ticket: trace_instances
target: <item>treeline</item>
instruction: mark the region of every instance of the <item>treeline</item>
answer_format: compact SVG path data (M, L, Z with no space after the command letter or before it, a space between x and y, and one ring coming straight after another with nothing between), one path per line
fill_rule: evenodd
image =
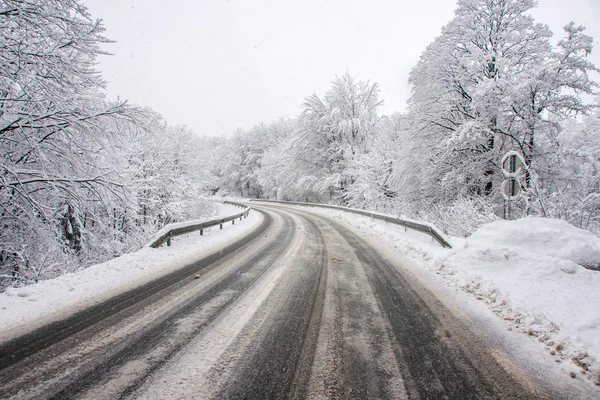
M167 126L156 112L119 101L108 101L103 94L104 82L95 68L96 57L101 53L100 44L107 42L100 22L92 18L84 6L75 0L2 0L0 7L0 288L45 279L114 257L128 250L137 249L164 224L208 213L213 206L198 200L211 184L197 156L204 149L200 140L184 128Z
M566 25L561 41L552 45L549 28L534 21L528 12L537 3L532 0L459 0L455 16L423 53L410 75L411 95L408 111L387 116L380 114L381 101L376 83L361 81L347 73L334 79L327 94L307 96L298 116L260 124L247 131L239 130L229 138L199 138L183 127L168 126L155 111L104 98L102 77L94 68L101 44L107 42L100 22L92 18L79 0L4 0L0 2L0 288L36 281L80 268L141 247L149 236L165 224L210 214L212 207L202 196L224 195L333 203L432 221L449 234L465 236L484 223L504 216L500 157L509 150L520 151L529 166L521 180L523 196L513 203L513 218L530 215L562 218L580 227L600 234L600 114L597 108L597 84L588 74L598 69L585 58L592 50L593 39L573 23Z
M537 4L534 0L459 0L454 19L443 27L442 34L427 47L410 73L411 96L408 111L389 116L380 115L377 84L357 80L348 73L334 79L330 89L322 98L314 94L306 98L297 118L284 118L269 124L260 124L247 131L239 131L220 144L230 156L211 167L220 179L221 190L244 196L333 203L429 220L451 234L465 236L482 224L504 216L505 201L499 189L504 178L499 161L507 151L516 150L522 154L528 166L521 180L524 195L512 204L512 217L539 216L562 218L584 229L600 233L600 116L596 107L598 85L588 74L599 70L586 59L592 50L592 38L584 34L584 28L571 23L565 26L562 39L555 44L551 43L552 34L547 26L536 22L527 12Z

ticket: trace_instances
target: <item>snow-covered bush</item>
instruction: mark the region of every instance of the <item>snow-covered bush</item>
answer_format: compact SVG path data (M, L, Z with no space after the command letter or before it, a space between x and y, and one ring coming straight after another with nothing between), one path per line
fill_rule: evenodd
M431 213L423 213L425 217L449 235L461 237L466 237L485 224L498 220L499 218L495 213L495 207L493 203L487 199L482 197L474 197L470 198L460 198L452 202L449 206L445 207L437 206Z

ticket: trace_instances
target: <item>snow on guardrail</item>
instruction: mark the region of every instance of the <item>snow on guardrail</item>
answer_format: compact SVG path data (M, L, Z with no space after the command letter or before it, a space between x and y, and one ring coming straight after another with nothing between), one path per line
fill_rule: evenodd
M221 217L209 219L201 219L177 223L168 224L156 233L151 240L145 247L157 248L161 246L165 243L170 246L172 237L181 235L196 231L198 231L202 234L204 229L213 226L220 225L221 229L223 228L223 224L230 221L234 224L237 219L247 218L250 208L248 205L243 204L230 201L224 201L223 204L228 204L245 209L242 212L224 217Z
M437 241L442 246L446 248L453 248L449 240L439 229L432 224L426 222L396 217L389 215L376 212L357 209L334 205L314 203L270 200L257 199L251 199L251 201L264 202L269 202L294 205L309 206L327 208L349 212L381 220L399 225L427 234Z

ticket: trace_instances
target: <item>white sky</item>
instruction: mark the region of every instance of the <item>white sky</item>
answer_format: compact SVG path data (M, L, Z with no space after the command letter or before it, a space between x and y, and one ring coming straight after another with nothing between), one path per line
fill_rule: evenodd
M98 67L107 81L109 97L127 99L132 103L150 107L164 116L169 124L184 124L200 135L229 135L238 128L248 129L262 121L269 123L282 115L296 116L304 98L315 92L321 96L329 89L332 80L347 70L358 79L378 82L385 103L381 111L387 113L404 110L409 95L408 74L425 48L440 32L442 26L452 18L456 3L452 0L183 0L82 0L95 18L103 19L107 37L117 42L103 47L113 56L101 56ZM596 48L590 59L600 67L600 0L540 0L540 6L532 12L537 21L548 24L556 35L571 20L588 28L586 34L593 36Z

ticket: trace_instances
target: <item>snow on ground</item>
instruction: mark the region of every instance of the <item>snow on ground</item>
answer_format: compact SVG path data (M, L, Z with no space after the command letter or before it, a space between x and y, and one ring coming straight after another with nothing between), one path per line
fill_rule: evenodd
M505 319L513 322L516 328L544 343L549 353L571 359L585 370L592 369L594 379L600 384L600 314L598 307L600 300L600 272L587 269L582 266L600 267L600 238L560 220L539 218L527 218L513 221L497 221L484 226L446 255L436 259L432 266L441 275L445 276L463 290L470 292L487 303L489 307Z
M441 277L446 285L473 296L504 320L511 330L522 332L546 350L546 362L573 363L565 371L577 371L578 375L584 375L598 385L600 384L600 313L597 308L600 303L600 272L587 269L582 266L600 267L600 238L560 220L536 218L494 222L483 226L467 239L451 238L453 249L443 249L427 235L385 222L341 211L312 208L310 210L344 222L364 234L386 244L396 252Z
M224 229L220 230L218 226L206 229L203 237L197 232L173 238L173 246L154 249L145 247L136 252L125 254L112 260L72 273L24 287L7 289L4 293L0 293L0 341L4 341L50 322L61 318L152 280L194 261L207 252L233 241L261 222L263 216L256 212L250 212L249 217L234 225L230 223L224 224ZM218 204L217 215L206 219L213 219L239 213L240 209L233 206Z

